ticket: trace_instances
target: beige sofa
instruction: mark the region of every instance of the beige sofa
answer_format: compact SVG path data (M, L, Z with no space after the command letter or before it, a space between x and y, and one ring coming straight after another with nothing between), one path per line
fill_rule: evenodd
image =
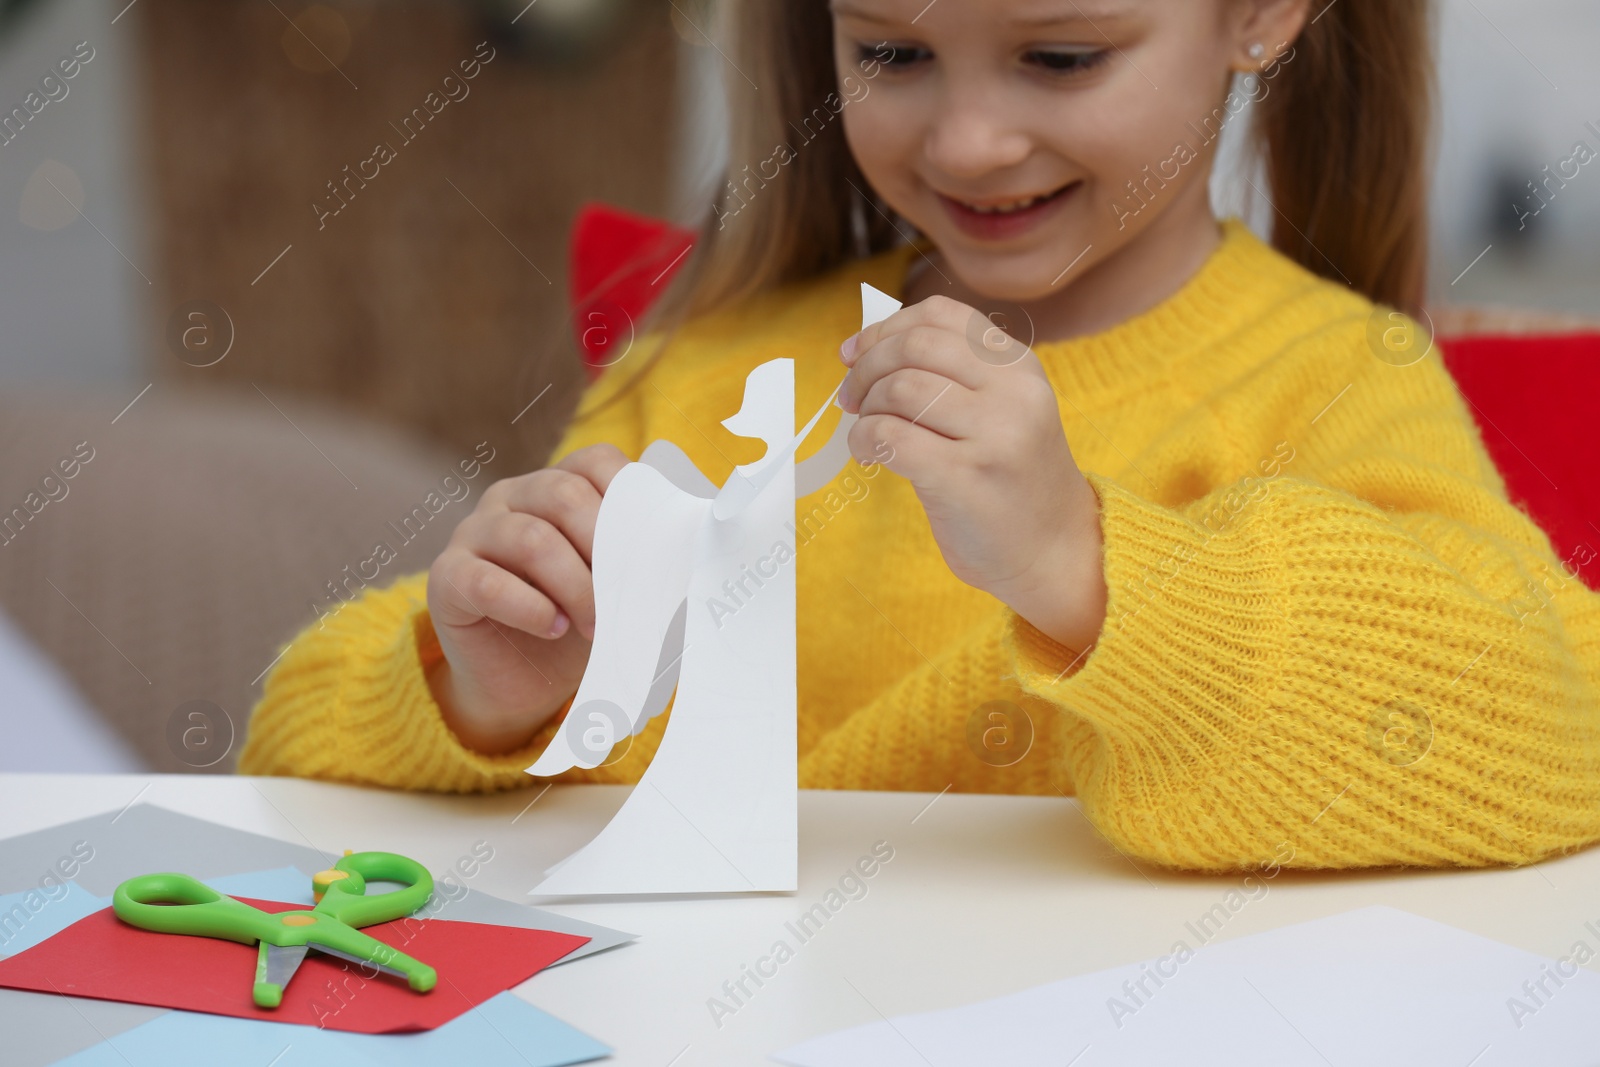
M70 677L86 700L153 771L231 770L261 678L285 641L334 605L328 582L344 597L360 588L358 572L380 539L396 548L399 557L379 570L375 585L427 567L489 481L515 473L489 461L471 481L459 474L459 457L364 420L286 396L267 398L255 391L184 393L157 385L122 413L135 391L6 389L0 399L0 516L12 516L0 537L0 610ZM11 708L11 730L28 729L29 717L52 714L50 709ZM59 465L80 447L92 457L64 479ZM12 512L19 505L30 515L25 525Z

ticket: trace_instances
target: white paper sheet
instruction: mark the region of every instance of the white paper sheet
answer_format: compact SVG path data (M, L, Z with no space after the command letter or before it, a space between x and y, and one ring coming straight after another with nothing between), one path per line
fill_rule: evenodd
M1191 931L1174 931L1195 954L1183 962L1175 951L1157 959L1060 981L969 1006L891 1018L811 1039L771 1057L791 1067L1042 1067L1217 1063L1279 1067L1468 1067L1589 1067L1600 1062L1600 975L1576 965L1600 949L1600 925L1573 931L1574 954L1556 962L1389 906L1375 906L1203 947Z
M747 378L743 405L722 425L768 446L761 460L736 468L724 486L710 495L710 482L675 444L657 441L613 479L601 503L592 558L597 617L591 657L563 727L527 772L542 776L601 763L621 737L638 733L677 691L669 727L644 776L614 818L591 842L547 871L534 896L794 891L797 881L795 590L796 451L832 403L832 395L796 434L793 360L776 358L755 368ZM807 484L830 481L849 456L845 439L853 419L845 415L822 450L806 462ZM900 305L863 285L864 314L886 316Z

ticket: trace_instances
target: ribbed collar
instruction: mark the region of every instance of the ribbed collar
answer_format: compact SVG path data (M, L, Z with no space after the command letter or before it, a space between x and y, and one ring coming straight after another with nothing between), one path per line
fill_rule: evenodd
M1105 398L1147 388L1184 358L1218 343L1272 308L1292 289L1302 272L1289 260L1260 240L1238 217L1222 220L1222 241L1180 290L1142 313L1101 332L1058 341L1040 342L1032 347L1059 388L1070 396L1098 395ZM903 295L906 275L919 251L906 245L877 258L870 266L868 282L898 297Z

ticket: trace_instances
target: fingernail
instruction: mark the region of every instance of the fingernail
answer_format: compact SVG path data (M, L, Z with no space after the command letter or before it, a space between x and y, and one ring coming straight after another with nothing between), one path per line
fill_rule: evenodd
M841 360L848 365L854 358L856 350L859 333L852 335L843 342L840 349Z
M842 383L836 395L836 404L843 410L849 412L849 395L845 385Z
M550 628L549 637L553 639L558 638L566 632L570 625L570 620L565 613L558 611Z

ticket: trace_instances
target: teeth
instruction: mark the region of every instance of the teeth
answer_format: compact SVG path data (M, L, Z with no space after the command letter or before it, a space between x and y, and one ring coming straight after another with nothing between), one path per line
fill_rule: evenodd
M981 214L1008 214L1024 210L1045 199L1045 196L1034 196L1022 200L1001 204L982 205L968 204L969 209Z

